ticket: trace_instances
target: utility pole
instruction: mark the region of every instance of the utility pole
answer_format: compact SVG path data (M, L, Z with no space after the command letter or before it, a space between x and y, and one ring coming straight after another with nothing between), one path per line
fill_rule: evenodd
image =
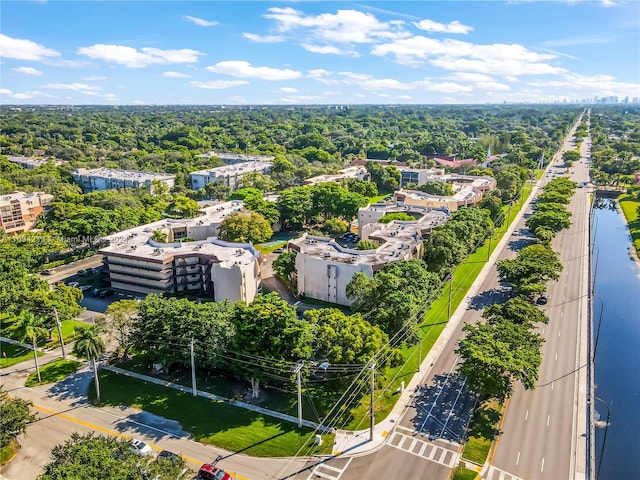
M454 281L453 270L450 275L450 286L449 293L448 312L448 319L452 318L451 317L452 296L453 286L453 279Z
M491 253L491 243L493 235L493 231L492 231L489 236L488 245L488 250L487 261L489 261Z
M192 375L192 386L193 396L197 396L196 379L195 365L194 350L194 341L195 340L191 339L190 348L191 365Z
M422 358L422 337L420 337L419 344L419 352L418 367L418 371L420 371Z
M59 320L58 313L56 308L54 308L54 313L60 341L62 354L63 359L66 359L66 355L64 342L61 329L61 323Z
M374 414L375 380L375 360L372 359L371 364L371 385L370 408L370 441L373 441L374 435L374 427L375 421Z
M297 389L298 411L298 427L302 427L302 406L301 383L301 370L303 366L303 362L299 362L295 368L295 372L297 376Z

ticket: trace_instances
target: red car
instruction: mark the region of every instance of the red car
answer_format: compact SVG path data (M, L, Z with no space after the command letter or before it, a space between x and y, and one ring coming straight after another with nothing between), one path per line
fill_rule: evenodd
M198 472L198 477L203 480L232 480L232 477L221 469L220 468L210 464L203 464Z

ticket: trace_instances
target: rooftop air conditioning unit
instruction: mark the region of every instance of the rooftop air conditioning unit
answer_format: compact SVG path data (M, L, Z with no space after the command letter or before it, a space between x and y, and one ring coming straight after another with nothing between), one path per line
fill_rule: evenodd
M352 263L356 263L358 259L356 256L352 256L354 257L351 257L350 262Z
M324 252L322 255L323 258L330 258L331 255L330 252Z

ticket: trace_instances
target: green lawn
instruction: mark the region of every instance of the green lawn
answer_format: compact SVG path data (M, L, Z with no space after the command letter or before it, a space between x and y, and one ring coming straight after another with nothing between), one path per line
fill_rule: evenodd
M496 434L498 423L501 417L502 404L497 400L492 398L482 401L477 407L474 413L470 428L469 437L466 443L462 456L465 459L481 465L485 463L493 440Z
M40 368L41 382L38 384L37 376L37 372L32 373L27 379L25 383L26 387L53 383L58 382L77 370L83 363L73 360L66 360L60 359L51 362Z
M130 405L169 419L177 420L185 431L189 432L196 441L214 445L232 451L260 457L283 456L292 456L300 452L305 455L330 454L333 446L333 435L323 435L323 444L319 447L311 447L314 440L311 429L305 428L299 429L293 424L220 402L212 401L186 393L120 375L107 371L100 374L102 404L115 406ZM90 393L90 399L95 399L95 391L93 386Z
M66 345L71 342L75 339L75 333L74 331L77 326L87 326L87 324L83 322L74 320L66 320L61 322L61 329L63 338ZM57 329L55 329L52 335L52 339L45 344L45 348L55 348L60 346L59 338Z
M33 352L31 349L27 349L20 346L4 342L0 342L0 348L3 354L0 358L0 368L4 368L28 360L33 360ZM41 356L45 354L39 351L38 350L37 355ZM4 355L6 352L6 358Z
M462 467L457 467L454 475L453 480L475 480L478 475L475 471L469 470Z
M630 195L623 195L619 197L619 202L628 224L637 255L640 256L640 219L638 216L638 209L640 206L640 201L634 200L634 197Z
M7 315L2 315L0 318L0 335L15 340L19 340L17 333L13 327L13 325L17 319L17 317L11 317ZM87 324L74 320L65 320L61 322L61 328L63 337L65 344L71 342L74 338L74 330L76 326ZM57 328L54 328L51 332L51 339L42 339L38 342L38 346L49 348L53 348L59 346L59 338Z
M13 457L18 451L20 447L18 443L14 438L9 443L9 444L4 447L0 448L0 465L4 465L7 462L13 458Z

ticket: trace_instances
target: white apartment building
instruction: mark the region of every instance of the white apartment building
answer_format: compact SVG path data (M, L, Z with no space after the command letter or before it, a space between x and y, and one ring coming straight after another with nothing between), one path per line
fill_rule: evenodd
M56 160L51 158L43 157L44 158L36 157L12 156L7 156L9 161L18 165L26 169L34 169L50 161L54 163L55 166L57 166L68 162L61 160Z
M275 156L265 155L242 154L236 153L211 151L204 154L197 155L197 157L204 158L213 158L213 157L221 159L225 165L230 165L249 162L270 162L274 160Z
M88 169L80 168L71 174L75 182L80 185L84 193L88 193L93 191L124 188L132 188L145 187L151 190L152 186L152 181L157 180L172 188L175 182L175 175L111 169L107 168Z
M342 305L351 305L352 301L346 296L346 287L356 272L361 272L370 278L388 262L420 258L423 254L422 232L446 222L448 215L442 211L425 211L424 216L414 221L394 221L388 224L372 224L377 226L366 238L379 243L379 248L367 251L344 248L331 238L304 235L298 239L290 241L288 245L289 250L296 252L296 279L298 292L308 297Z
M248 173L252 172L267 173L271 170L271 162L263 161L252 161L248 162L239 163L197 171L191 173L191 184L193 189L198 189L203 188L206 184L221 180L227 185L233 189L238 188L241 178Z
M0 229L10 234L14 233L17 234L31 230L34 226L38 216L43 212L45 206L53 200L53 195L47 194L43 192L31 193L17 191L10 194L0 196Z
M335 182L342 179L353 178L366 181L370 181L370 175L364 166L354 166L339 170L339 174L329 174L321 175L309 178L304 181L304 184L309 185L330 182Z
M422 206L391 203L387 203L381 201L359 209L358 214L358 232L360 239L367 240L375 232L380 230L381 224L377 222L388 213L405 213L414 217L417 221L416 226L422 236L426 235L434 228L445 223L449 219L445 208L440 210Z
M203 208L197 218L176 220L168 219L137 227L105 237L110 244L101 250L107 279L113 288L145 294L150 293L172 293L191 292L212 297L216 301L239 301L250 303L257 293L261 279L260 269L261 255L251 244L225 242L216 238L220 224L225 217L242 209L243 203L237 200ZM158 235L157 231L164 235L166 241L159 241Z

